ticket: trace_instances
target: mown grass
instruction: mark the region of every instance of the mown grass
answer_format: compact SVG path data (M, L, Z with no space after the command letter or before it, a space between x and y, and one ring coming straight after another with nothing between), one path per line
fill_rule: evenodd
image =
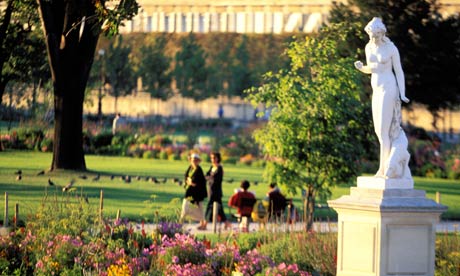
M134 220L154 221L158 216L170 218L176 218L180 210L182 197L184 192L184 188L171 180L174 178L183 179L183 174L189 163L182 161L174 161L130 158L126 157L86 156L86 164L89 171L84 173L63 171L47 172L43 175L36 175L39 171L48 169L51 163L52 155L48 153L17 151L5 151L0 153L0 189L2 199L4 193L8 191L9 199L9 209L13 210L15 204L19 202L20 214L23 218L27 215L34 213L46 197L47 201L55 196L63 194L62 189L72 179L76 180L72 192L67 194L71 197L87 197L89 202L95 208L99 208L99 202L100 190L104 191L104 215L114 217L119 209L122 216ZM460 183L453 181L438 179L415 178L415 188L427 191L427 197L434 199L437 191L441 193L442 203L449 207L448 211L442 215L444 219L460 219L460 204L458 198ZM264 197L267 191L267 184L262 182L262 168L240 165L224 164L225 173L223 189L224 193L223 203L225 204L242 179L247 179L252 183L257 180L258 185L252 185L250 189L260 198ZM336 213L330 209L320 209L316 213L319 220L336 219ZM333 189L332 200L349 193L349 186L341 185ZM300 193L296 195L287 195L294 199L294 203L299 209L303 205ZM155 177L159 180L167 179L166 183L156 184L151 181L146 181L145 177ZM133 176L130 184L126 183L120 177L127 175ZM22 169L22 180L16 180L15 171ZM97 174L101 174L100 180L94 182L92 178ZM205 172L209 167L210 163L201 163ZM4 214L4 204L0 203L0 213ZM48 179L52 180L56 185L48 186ZM86 175L88 179L80 179L81 175ZM141 180L136 180L137 176L141 176ZM10 217L14 214L10 210ZM116 176L111 180L112 175Z

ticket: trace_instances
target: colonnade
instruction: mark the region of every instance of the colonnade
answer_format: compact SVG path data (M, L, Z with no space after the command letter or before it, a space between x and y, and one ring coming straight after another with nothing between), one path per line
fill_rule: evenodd
M143 32L197 33L220 32L253 33L271 33L278 34L282 33L301 32L309 33L317 31L321 24L326 20L327 14L316 12L311 13L291 12L287 13L280 11L254 11L224 12L182 12L178 11L172 12L155 12L149 13L145 11L141 11L133 20L126 22L124 27L120 29L120 33Z

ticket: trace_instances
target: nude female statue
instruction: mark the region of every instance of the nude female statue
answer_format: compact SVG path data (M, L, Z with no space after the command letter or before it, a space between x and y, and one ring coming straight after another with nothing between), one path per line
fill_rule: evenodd
M380 18L375 17L366 25L365 30L371 38L365 47L366 65L357 60L354 64L357 69L366 74L371 74L371 85L373 90L372 99L372 111L374 128L380 143L380 163L376 177L383 177L398 178L403 176L409 174L407 164L409 159L406 148L401 156L405 156L404 160L399 160L393 161L394 157L390 156L395 150L397 139L404 140L405 135L400 126L401 121L400 116L400 108L401 104L400 99L406 103L410 101L405 95L405 90L404 75L401 64L398 50L394 44L385 35L387 29ZM401 163L401 170L395 170L396 163ZM400 173L395 174L395 171L400 171ZM401 153L399 149L397 153ZM407 168L406 172L403 171Z

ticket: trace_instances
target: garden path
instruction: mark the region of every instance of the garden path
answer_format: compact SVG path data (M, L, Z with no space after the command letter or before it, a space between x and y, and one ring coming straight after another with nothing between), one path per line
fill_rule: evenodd
M289 225L285 223L278 224L272 223L265 225L265 230L272 232L303 231L305 228L303 223L298 222L294 224ZM436 224L436 233L451 232L456 232L460 231L460 221L441 221ZM315 222L313 226L314 232L337 232L337 222ZM198 230L197 228L198 224L185 224L184 227L185 230L192 234L210 234L214 233L212 226L212 224L208 224L207 230ZM217 226L216 233L222 233L241 232L238 226L238 222L232 222L230 229L224 229L223 224ZM257 223L249 223L249 232L255 232L261 230L261 226ZM144 225L144 230L149 233L154 231L156 226L155 224L148 224ZM140 230L140 224L136 227Z

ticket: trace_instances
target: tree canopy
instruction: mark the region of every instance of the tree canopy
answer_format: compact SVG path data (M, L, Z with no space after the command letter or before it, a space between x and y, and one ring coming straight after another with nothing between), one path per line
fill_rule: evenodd
M208 70L206 66L206 58L204 49L197 43L194 33L190 33L189 35L181 39L181 49L176 53L174 73L177 87L181 95L186 98L191 98L197 101L205 99L208 97L206 86L208 77Z
M142 79L144 88L150 93L152 97L157 99L166 100L172 96L172 92L170 87L171 81L171 72L170 68L171 64L171 58L165 54L165 51L167 43L167 38L164 36L158 36L150 43L141 47L141 57L139 63L138 74Z
M110 88L108 92L115 97L115 111L117 111L117 101L118 97L133 93L132 92L136 86L136 80L132 62L130 58L131 48L130 46L123 43L123 37L119 35L115 37L114 43L110 44L103 58L104 60L104 65L105 79L108 84L110 84Z
M0 105L8 82L14 81L31 84L36 83L44 79L49 78L49 71L46 67L46 51L42 41L43 37L43 33L39 27L39 18L35 10L37 6L36 2L28 0L23 1L13 0L6 1L5 5L0 12Z
M309 209L308 227L312 227L315 196L325 197L330 194L330 188L340 182L349 180L358 173L358 162L363 153L362 141L366 139L372 124L367 112L370 108L369 102L362 102L359 72L353 68L353 57L343 57L339 54L338 45L353 28L345 24L334 24L322 29L317 37L310 37L292 42L286 52L290 62L289 67L276 73L269 72L265 76L265 85L249 90L249 99L256 105L263 103L271 112L268 124L255 132L255 138L262 148L268 163L265 172L266 182L276 182L285 186L294 193L298 189L306 189Z

